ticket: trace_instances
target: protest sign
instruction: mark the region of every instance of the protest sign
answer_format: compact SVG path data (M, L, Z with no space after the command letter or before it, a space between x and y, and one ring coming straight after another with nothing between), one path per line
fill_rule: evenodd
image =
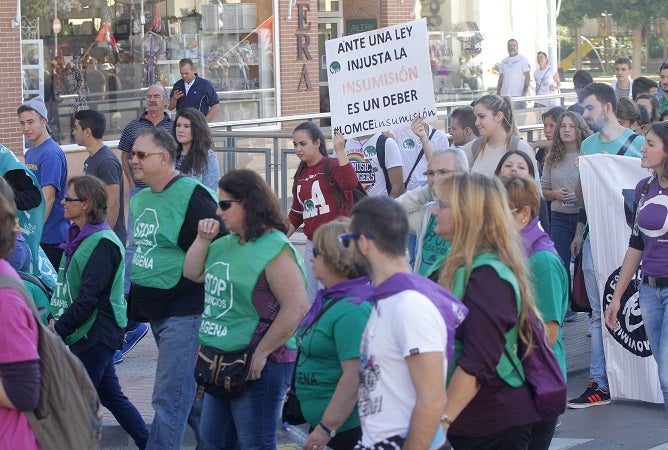
M419 115L431 122L437 118L429 56L426 20L422 19L393 26L331 40L325 42L328 79L333 130L339 130L348 138L367 135L400 127L410 126L413 119Z
M634 189L640 179L649 176L649 171L640 167L640 158L602 154L580 157L579 167L590 230L591 247L603 314L609 305L619 276L619 271L628 245L631 229L626 219L623 190ZM612 397L633 399L662 404L663 398L659 385L657 365L654 360L645 329L639 304L637 284L640 280L637 274L622 297L619 320L620 328L614 331L607 328L603 319L601 329L592 330L592 333L602 333L605 352L607 374Z

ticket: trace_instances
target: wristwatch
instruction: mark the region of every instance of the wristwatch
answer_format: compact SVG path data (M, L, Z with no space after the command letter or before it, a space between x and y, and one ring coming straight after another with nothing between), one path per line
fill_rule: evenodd
M336 433L336 429L331 429L325 425L321 422L320 421L319 425L329 436L331 438L335 437Z

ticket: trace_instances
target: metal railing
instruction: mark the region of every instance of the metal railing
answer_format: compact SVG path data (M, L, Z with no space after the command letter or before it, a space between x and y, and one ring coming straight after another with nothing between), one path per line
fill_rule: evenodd
M292 129L295 124L303 121L328 120L332 117L329 113L303 114L260 119L210 123L215 145L214 151L219 154L221 174L236 168L248 168L258 171L272 188L282 204L284 210L288 211L292 184L291 179L298 164L292 145ZM531 118L531 123L526 123L518 127L522 137L529 142L538 140L541 135L543 127L540 121L542 112L548 108L531 108L515 112ZM447 133L449 113L458 106L470 105L469 101L437 103L437 120L431 124ZM534 101L558 97L563 105L566 98L572 98L572 94L555 94L517 98L516 101ZM83 151L78 145L63 145L63 149L67 152ZM118 139L104 142L113 149L118 147ZM331 136L331 127L322 126L325 137Z

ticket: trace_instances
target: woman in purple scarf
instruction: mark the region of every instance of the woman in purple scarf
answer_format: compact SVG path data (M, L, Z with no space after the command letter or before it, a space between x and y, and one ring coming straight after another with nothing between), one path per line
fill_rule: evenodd
M523 176L514 175L502 179L508 195L508 202L514 217L516 226L523 240L524 247L529 260L528 266L534 288L536 305L544 321L548 338L565 378L566 374L565 354L562 339L562 326L568 303L568 278L564 267L549 236L540 226L538 215L541 199L538 189L534 180Z
M113 364L113 354L123 343L123 331L127 323L126 304L123 292L124 247L106 221L107 195L105 184L96 177L84 175L69 179L67 193L62 201L65 218L71 221L63 246L64 250L58 273L57 286L52 298L49 328L61 336L70 349L82 362L99 395L101 404L109 409L119 423L132 438L139 449L145 448L148 440L148 430L143 419L135 407L122 392Z
M362 434L356 406L359 373L361 336L371 311L371 304L365 301L370 297L373 289L367 277L360 277L360 271L353 263L350 253L343 246L337 236L347 232L348 219L341 218L320 226L313 236L313 254L311 258L315 277L326 287L318 292L311 308L300 324L298 334L300 342L299 354L295 374L295 390L300 402L303 416L310 425L310 434L303 447L323 449L326 445L334 450L352 449Z

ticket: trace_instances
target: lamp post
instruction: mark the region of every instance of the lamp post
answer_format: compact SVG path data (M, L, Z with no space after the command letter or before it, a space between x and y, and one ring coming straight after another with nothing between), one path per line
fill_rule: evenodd
M54 17L52 25L52 31L54 35L54 56L57 57L58 55L58 35L62 28L62 24L60 20L57 15L57 0L54 0Z

